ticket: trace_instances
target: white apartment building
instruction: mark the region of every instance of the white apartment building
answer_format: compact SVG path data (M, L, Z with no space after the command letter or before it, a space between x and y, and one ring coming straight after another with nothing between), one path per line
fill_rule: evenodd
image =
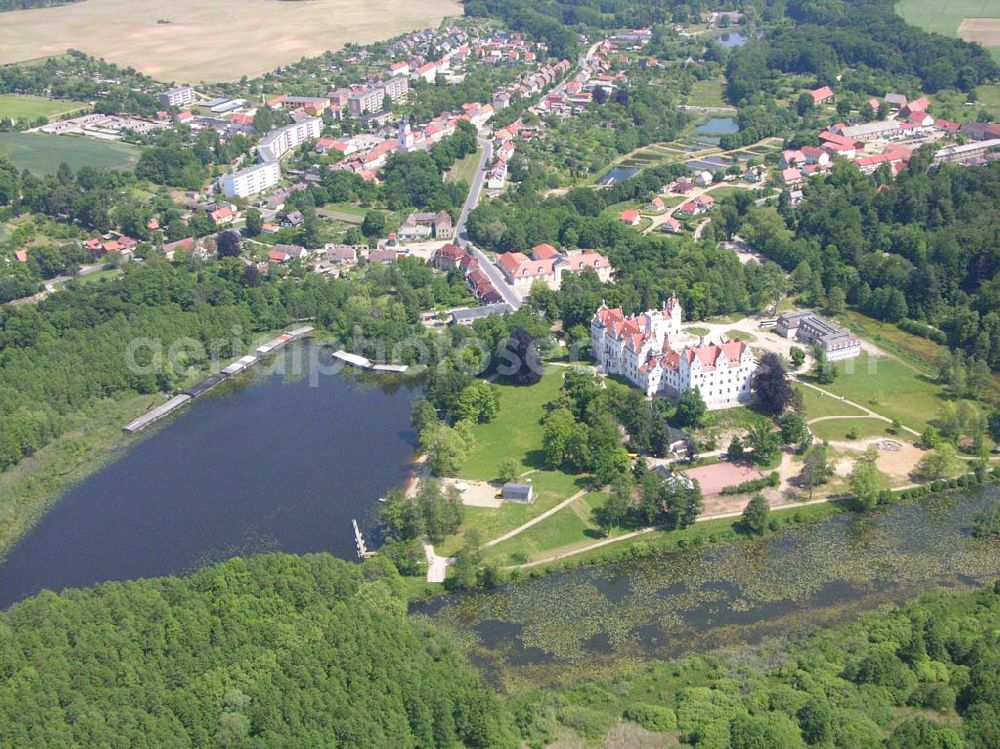
M597 310L591 324L592 354L605 373L621 375L651 398L661 394L675 399L691 388L697 389L709 410L729 408L748 404L752 398L751 381L758 366L749 347L744 341L727 341L717 344L684 345L679 342L688 338L681 332L682 308L676 297L671 297L660 310L649 310L639 315L626 317L620 308L609 309L604 303Z
M274 186L279 182L281 174L278 160L255 165L221 177L218 184L227 198L245 198L267 190Z
M777 334L787 338L794 338L810 345L818 345L824 352L828 361L844 360L858 357L861 353L861 345L859 339L851 332L841 328L813 312L804 311L793 313L785 313L779 316L775 328Z
M323 127L323 120L317 117L309 119L273 130L260 141L257 147L257 154L263 162L277 161L290 150L307 141L320 138Z
M180 107L192 104L194 100L193 89L189 86L181 86L168 89L159 94L159 101L162 106L172 107Z

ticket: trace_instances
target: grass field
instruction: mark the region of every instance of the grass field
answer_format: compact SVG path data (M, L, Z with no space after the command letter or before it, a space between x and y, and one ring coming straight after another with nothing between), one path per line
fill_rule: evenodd
M690 93L687 98L685 103L690 106L711 107L723 107L728 105L723 98L723 81L720 79L712 79L710 80L696 81L693 85Z
M802 395L804 408L807 420L830 416L862 416L863 412L853 406L819 392L812 388L796 384L796 388Z
M8 155L19 169L26 169L36 174L52 174L56 172L61 162L67 162L74 170L84 166L122 171L134 169L140 155L140 149L124 143L101 141L85 137L48 135L37 133L0 133L0 152Z
M810 425L810 429L817 439L824 441L845 441L862 440L873 437L888 437L892 435L886 430L890 428L889 423L870 417L864 417L855 419L834 419L823 421Z
M984 34L978 33L967 24L962 34L958 33L965 19L987 19L1000 18L1000 7L995 0L952 0L945 2L938 0L900 0L895 6L896 12L908 22L923 29L952 37L960 37L970 41L978 41L992 51L994 57L1000 58L1000 30Z
M905 363L890 357L872 357L865 352L857 359L835 363L839 373L834 383L820 386L829 391L867 407L882 415L899 420L902 424L920 432L927 427L928 421L936 418L944 405L943 389L930 376L916 371Z
M14 95L0 95L0 119L9 119L33 122L41 117L53 118L89 109L89 105L85 102L66 100L55 100L42 97Z
M477 151L457 161L445 175L445 181L464 181L471 185L476 174L481 153L481 149L477 149Z
M351 42L362 44L382 40L404 32L438 24L444 16L462 16L462 6L455 0L429 0L419 3L400 3L395 0L311 0L307 2L276 2L272 0L169 0L89 0L71 5L4 13L0 31L0 64L23 61L76 49L117 64L131 66L162 81L236 80L245 75L252 76Z

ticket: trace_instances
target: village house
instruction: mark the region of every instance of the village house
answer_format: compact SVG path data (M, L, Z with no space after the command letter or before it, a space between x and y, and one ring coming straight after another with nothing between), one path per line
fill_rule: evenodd
M697 389L709 410L733 407L750 403L752 396L751 384L757 365L749 345L742 341L724 341L718 344L701 342L693 346L681 342L688 339L682 332L682 307L676 297L671 297L660 310L649 310L639 315L626 317L620 308L610 309L603 303L595 313L591 325L591 352L603 372L622 376L650 397L661 395L676 399L690 389Z
M829 86L823 86L809 92L814 106L830 103L834 100L834 93Z
M399 229L398 234L400 238L415 239L451 239L454 232L451 216L445 210L434 212L416 212L409 214Z
M641 216L639 210L627 209L620 213L619 218L621 222L629 226L636 227L641 221Z
M610 281L614 270L607 258L594 251L581 251L564 255L549 244L542 244L533 248L528 255L518 252L510 252L500 255L497 265L511 285L523 294L529 294L534 282L540 282L555 290L560 288L564 273L578 273L588 268L593 269L604 284Z

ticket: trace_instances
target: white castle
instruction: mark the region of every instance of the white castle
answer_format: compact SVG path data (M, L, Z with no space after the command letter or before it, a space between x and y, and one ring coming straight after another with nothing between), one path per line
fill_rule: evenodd
M751 384L757 365L749 346L744 341L727 341L717 344L700 343L696 346L681 344L690 338L681 331L682 307L673 295L660 310L650 310L638 315L626 317L620 308L609 309L603 302L596 312L591 323L592 353L605 373L621 375L650 397L661 394L675 398L692 388L697 388L709 410L728 408L748 404L752 398Z

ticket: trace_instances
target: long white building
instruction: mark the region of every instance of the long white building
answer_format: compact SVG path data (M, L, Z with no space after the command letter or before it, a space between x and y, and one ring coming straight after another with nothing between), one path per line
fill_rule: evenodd
M277 161L290 150L305 142L319 138L323 128L323 119L318 117L308 119L276 129L265 135L258 145L257 150L258 155L263 162Z
M278 184L281 176L279 161L268 161L222 176L219 180L220 187L227 198L237 197L243 198L260 193Z
M693 346L679 343L688 338L681 330L682 308L676 297L671 297L660 310L649 310L639 315L626 317L620 308L611 309L602 303L595 314L591 324L592 354L606 373L620 375L640 389L649 397L660 395L676 398L693 388L698 390L708 409L713 410L734 407L749 403L752 397L751 384L757 365L749 346L743 340Z

